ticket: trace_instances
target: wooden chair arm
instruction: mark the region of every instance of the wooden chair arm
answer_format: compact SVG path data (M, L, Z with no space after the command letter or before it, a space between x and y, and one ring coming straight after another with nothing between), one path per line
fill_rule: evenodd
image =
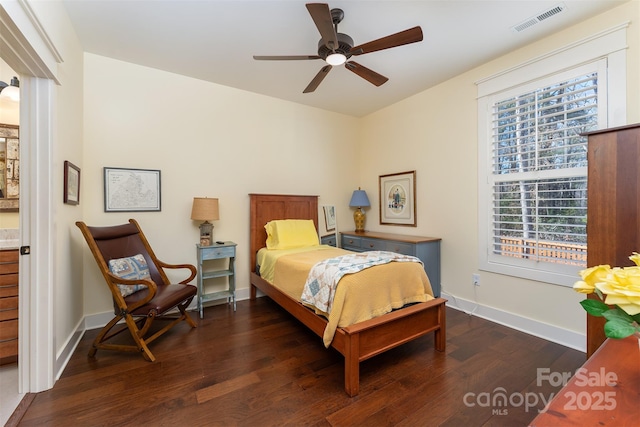
M112 293L116 299L120 308L130 312L144 305L153 299L157 292L157 284L150 279L125 279L107 272L110 279L108 283ZM122 296L118 287L117 284L128 285L146 285L149 291L146 297L134 304L128 305Z
M197 271L196 267L190 264L169 264L159 260L157 260L158 265L163 268L170 269L189 269L191 273L188 278L179 282L181 284L187 284L193 280L197 276Z

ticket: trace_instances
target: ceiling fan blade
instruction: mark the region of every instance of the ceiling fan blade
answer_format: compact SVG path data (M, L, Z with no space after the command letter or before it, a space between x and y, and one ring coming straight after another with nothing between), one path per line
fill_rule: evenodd
M423 35L421 27L417 26L400 32L353 47L349 52L353 55L359 55L386 49L413 43L418 42L423 40Z
M315 91L315 90L323 80L332 68L332 66L331 65L327 65L323 67L304 90L303 93L309 93Z
M376 86L380 86L389 80L388 78L380 74L375 72L370 69L359 64L353 61L345 62L345 68L346 68L361 77L368 81Z
M278 56L266 56L254 55L252 59L259 60L306 60L323 59L319 56L315 55L300 55Z
M332 50L337 49L339 45L330 10L328 4L322 3L308 3L306 6L319 32L327 47Z

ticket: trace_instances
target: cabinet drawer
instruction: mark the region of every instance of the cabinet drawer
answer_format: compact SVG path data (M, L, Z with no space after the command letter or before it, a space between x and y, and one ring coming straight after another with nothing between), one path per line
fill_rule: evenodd
M400 242L390 241L386 243L386 250L392 252L400 254L407 255L415 256L415 246L411 244Z
M18 320L10 320L6 321L0 321L0 342L5 341L10 339L14 339L18 337Z
M3 311L11 309L17 309L18 307L18 297L17 296L13 297L0 298L0 312Z
M335 235L326 235L328 236L323 236L320 241L321 244L326 245L332 246L336 247L336 240Z
M18 250L0 250L0 263L18 263L19 253L18 255Z
M343 249L350 250L360 251L362 247L362 238L355 236L347 235L343 235L341 241L342 245L341 245Z
M16 282L13 284L2 284L0 279L0 298L16 296L18 295L18 289L17 276L16 278Z
M0 321L14 320L18 318L18 311L17 307L15 308L2 310L1 308L0 311Z
M387 250L386 247L386 242L382 240L376 239L374 239L362 238L362 249L368 251L382 251Z
M202 260L225 258L230 257L235 257L235 247L212 247L208 248L201 248L202 254Z
M0 342L0 359L7 357L14 356L18 355L18 340L16 337L15 339L3 342Z
M0 275L4 275L17 274L19 271L19 262L3 263L0 262Z

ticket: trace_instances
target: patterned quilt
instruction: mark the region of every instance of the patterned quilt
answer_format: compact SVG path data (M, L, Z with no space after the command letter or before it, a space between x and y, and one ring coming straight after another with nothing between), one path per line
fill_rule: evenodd
M330 258L315 264L310 271L303 290L301 301L327 314L331 312L336 289L341 278L347 274L352 274L377 265L386 264L392 262L413 262L422 263L419 259L415 257L384 251L370 251L368 252L356 253Z

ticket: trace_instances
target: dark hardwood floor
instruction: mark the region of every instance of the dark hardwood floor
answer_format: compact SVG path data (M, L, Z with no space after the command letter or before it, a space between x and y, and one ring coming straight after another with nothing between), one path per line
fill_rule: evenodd
M227 304L206 308L204 320L191 313L199 328L191 330L185 322L150 345L157 362L146 362L139 354L99 351L94 359L86 355L97 330L86 333L61 377L52 389L35 395L18 426L120 426L137 425L176 426L206 426L229 425L254 426L288 425L303 426L437 426L527 425L559 387L551 387L546 381L537 385L537 368L549 368L550 372L574 372L586 360L583 353L453 310L447 309L447 352L435 352L432 334L396 348L362 363L360 395L349 399L343 388L343 358L336 351L323 348L322 341L268 298L260 298L255 301L239 301L235 313ZM526 402L534 403L534 395L538 401L534 407L526 408ZM500 395L507 397L506 405L501 405Z

